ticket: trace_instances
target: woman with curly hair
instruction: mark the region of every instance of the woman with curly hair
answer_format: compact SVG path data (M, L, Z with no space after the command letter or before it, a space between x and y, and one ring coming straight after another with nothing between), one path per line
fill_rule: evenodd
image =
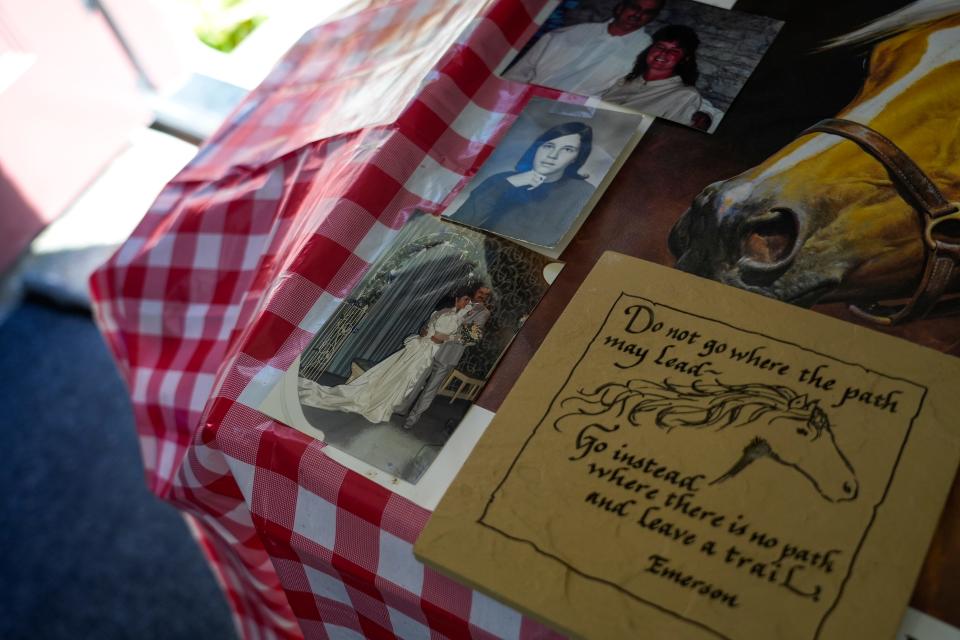
M669 25L657 31L653 37L653 44L638 55L633 70L600 96L604 101L624 106L650 115L662 117L685 124L692 124L693 115L700 111L703 99L694 85L699 74L696 61L696 50L699 45L699 39L695 31L689 27L681 25Z

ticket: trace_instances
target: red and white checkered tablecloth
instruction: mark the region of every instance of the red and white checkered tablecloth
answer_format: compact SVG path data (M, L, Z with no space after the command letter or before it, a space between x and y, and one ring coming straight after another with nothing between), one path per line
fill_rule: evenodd
M491 72L535 32L534 18L548 0L455 1L451 0L390 1L307 33L162 193L128 241L91 279L96 317L131 391L149 488L184 511L227 594L243 638L493 638L536 638L556 635L497 602L426 569L412 556L412 546L429 513L326 457L320 443L253 410L416 208L437 213L491 152L494 143L533 95L559 95L498 79Z

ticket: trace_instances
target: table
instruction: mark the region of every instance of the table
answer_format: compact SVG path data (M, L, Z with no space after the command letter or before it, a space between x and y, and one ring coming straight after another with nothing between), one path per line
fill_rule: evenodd
M556 97L559 92L500 81L490 72L532 34L544 0L505 0L457 4L451 0L406 0L380 3L347 19L310 30L162 193L129 240L91 279L97 321L131 389L147 480L152 491L184 511L226 594L245 638L461 637L547 638L557 635L538 623L417 563L410 550L429 513L324 456L324 446L250 408L258 403L415 209L438 213L487 156L494 141L533 95ZM846 19L851 25L891 3L837 7L835 25L818 24L820 2L741 2L740 8L787 19L789 25L715 136L657 121L564 255L567 267L526 324L477 401L494 411L602 250L610 249L672 264L664 239L671 224L704 185L755 164L809 122L834 113L855 89L844 66L829 56L812 61L799 55L812 41ZM956 482L914 597L913 606L960 626L960 486ZM841 79L795 104L782 89L810 92L828 67ZM926 327L936 337L957 345L956 327ZM917 328L906 328L900 335L916 338ZM842 309L819 309L843 317Z

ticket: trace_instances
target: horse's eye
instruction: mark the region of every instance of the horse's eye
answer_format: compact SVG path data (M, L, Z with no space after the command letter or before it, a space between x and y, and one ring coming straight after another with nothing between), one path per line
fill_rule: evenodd
M796 431L799 435L804 436L805 436L809 435L809 431L807 429L801 428L797 428Z
M823 411L816 407L811 416L811 423L820 430L828 426L829 426L829 421L826 415Z

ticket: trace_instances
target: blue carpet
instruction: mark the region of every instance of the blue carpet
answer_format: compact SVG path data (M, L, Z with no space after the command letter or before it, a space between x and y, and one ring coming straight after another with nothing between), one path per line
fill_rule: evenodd
M120 638L211 639L236 637L225 599L178 512L146 491L127 392L95 327L88 316L25 303L0 328L0 456L0 591L0 639Z

